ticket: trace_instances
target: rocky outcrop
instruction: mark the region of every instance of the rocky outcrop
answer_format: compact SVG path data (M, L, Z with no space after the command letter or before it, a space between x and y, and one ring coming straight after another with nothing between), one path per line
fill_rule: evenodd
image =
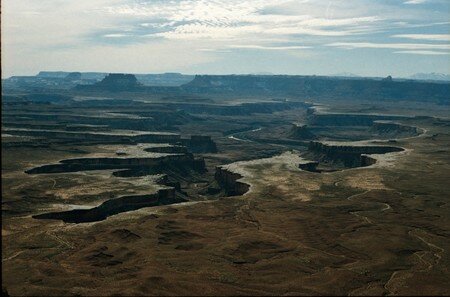
M315 141L311 141L309 146L309 150L318 151L326 153L331 155L335 153L344 153L367 154L383 154L391 152L397 152L405 150L399 147L385 146L364 146L348 145L328 144Z
M79 72L72 72L68 74L66 74L68 75L64 77L64 80L69 81L81 81L82 77L81 73Z
M396 120L408 118L403 116L383 115L359 114L338 114L328 113L321 114L313 113L308 116L308 124L318 126L372 126L376 120Z
M317 172L317 167L319 164L319 162L315 161L311 161L313 162L303 163L299 164L299 167L300 169L312 172Z
M183 153L187 150L192 153L217 153L217 148L216 143L212 140L210 136L193 135L189 138L182 138L179 134L159 132L161 133L144 132L137 134L98 132L92 131L88 132L55 130L44 129L3 128L3 131L8 134L26 136L43 137L53 139L61 139L69 141L78 141L98 143L116 143L121 144L144 143L164 143L173 144L173 146L148 148L146 151L156 152Z
M372 126L370 130L371 132L386 136L396 137L400 137L415 136L419 134L418 130L416 127L398 124L399 123L389 122L375 121Z
M302 140L310 140L318 138L311 132L307 126L308 125L303 125L293 124L291 129L289 132L288 137L293 139Z
M135 135L129 134L125 134L93 132L64 131L52 130L22 129L8 128L8 129L3 130L9 134L29 136L42 137L54 139L62 139L93 142L104 143L118 143L122 144L135 143L175 143L180 142L181 136L177 134L165 133L144 133Z
M177 134L165 134L153 133L149 134L143 133L144 134L137 135L132 137L132 140L136 143L176 143L181 141L181 136Z
M169 119L166 121L157 121L153 118L126 118L101 116L89 115L91 116L60 114L50 114L30 113L26 115L26 121L39 122L49 122L47 121L62 123L66 125L101 125L109 127L109 129L133 130L148 131L149 129L156 130L164 130L174 122ZM12 127L9 123L16 121L18 117L14 114L4 114L4 126ZM165 116L173 116L176 118L178 116L175 114Z
M403 148L390 146L359 146L326 144L319 142L311 141L308 150L314 153L317 160L340 163L349 168L366 166L374 164L376 160L366 155L375 154L383 154L393 152L399 152L404 150Z
M266 102L244 103L236 105L228 105L206 104L175 103L169 104L175 108L184 110L186 112L193 114L198 114L221 115L227 116L234 115L249 115L257 113L267 114L279 111L294 109L299 108L303 108L309 106L309 104L302 102L284 101L279 102Z
M142 89L142 85L138 82L136 77L132 74L122 74L118 73L116 74L110 74L106 76L103 80L92 85L78 85L75 89L82 90L86 90L107 91L134 91Z
M190 139L183 139L181 140L183 144L187 146L189 152L194 153L215 153L217 152L217 148L216 143L212 140L210 136L194 135L192 135Z
M347 100L352 99L390 100L395 101L422 101L449 102L448 94L450 93L450 83L436 83L412 81L385 81L378 79L357 78L343 79L333 77L309 76L265 75L266 76L252 75L197 75L193 81L181 87L186 91L198 93L226 93L252 95L268 94L273 95L284 95L295 96L296 98L337 99Z
M361 167L372 166L370 165L376 164L376 159L371 157L367 155L362 154L360 159L361 161Z
M57 164L51 164L33 168L26 171L25 172L29 174L54 173L71 172L94 170L121 169L136 170L145 170L153 172L165 167L187 167L199 171L206 171L204 159L195 159L192 154L181 154L179 155L171 155L155 158L79 158L62 160Z
M120 213L140 209L140 208L177 203L178 202L183 202L176 198L174 188L170 188L166 189L160 189L157 193L145 195L124 196L106 201L99 206L89 209L79 209L68 211L47 213L33 216L33 218L40 219L48 219L61 220L68 223L79 223L99 221L103 220L110 216Z
M145 148L144 151L150 152L163 153L187 153L188 151L187 147L183 146L175 145L171 146L161 146Z
M215 178L219 184L225 189L227 196L236 196L243 195L250 189L249 185L238 180L242 178L242 175L230 171L222 166L218 166L216 169Z

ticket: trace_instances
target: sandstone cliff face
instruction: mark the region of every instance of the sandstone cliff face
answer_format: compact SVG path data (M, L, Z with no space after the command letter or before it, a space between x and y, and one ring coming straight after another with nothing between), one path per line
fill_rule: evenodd
M301 140L309 140L316 139L316 136L308 129L307 125L301 125L293 124L291 129L289 132L289 138L291 138Z
M53 130L30 130L15 129L7 129L8 133L19 135L43 137L50 138L86 141L113 143L175 143L180 141L181 137L177 134L169 134L145 133L137 135L115 134L88 132L51 131Z
M136 79L135 75L131 74L122 74L118 73L116 74L110 74L106 76L103 80L93 85L78 85L77 88L87 90L122 91L135 91L143 87Z
M319 162L315 161L314 161L306 163L300 164L299 163L299 167L300 169L312 172L317 172L317 167L319 164Z
M180 135L172 134L140 134L142 135L137 135L132 138L133 142L148 143L175 143L180 141L181 137Z
M400 137L415 136L419 134L419 132L417 128L416 127L403 125L397 123L389 122L383 122L375 121L372 126L370 130L375 133L377 133L381 135L388 135L394 137Z
M363 146L341 145L334 145L319 142L315 141L311 141L309 147L310 150L320 151L328 154L341 153L369 154L382 154L392 152L397 152L405 150L399 147L387 146Z
M212 140L210 136L192 135L190 139L182 139L181 141L187 146L188 150L192 153L215 153L217 152L217 148L216 143Z
M376 159L366 155L361 155L361 166L363 167L370 166L374 164L376 164Z
M249 115L257 113L263 113L265 114L280 111L298 108L303 108L310 105L303 102L282 101L284 102L266 102L244 103L237 105L226 105L204 104L197 104L181 103L171 104L176 108L181 109L191 114L199 114L222 115Z
M121 169L137 170L154 169L156 170L160 168L173 166L178 167L187 167L197 171L206 171L204 159L195 159L192 154L184 154L182 155L170 155L157 158L81 158L61 160L59 164L51 164L38 167L25 171L28 174L53 173L66 172L72 172L90 170Z
M283 95L293 95L298 98L326 98L347 99L352 98L356 99L389 100L397 101L399 100L448 102L448 95L450 92L450 83L435 83L411 81L385 81L373 79L363 79L359 78L349 79L342 79L330 77L274 75L267 76L249 75L197 75L194 80L182 87L185 91L200 93L228 93L254 95L262 94Z
M237 181L243 177L239 174L230 171L220 166L216 168L215 178L218 182L225 190L228 196L235 196L244 195L251 187L247 184L239 181Z
M175 146L168 146L154 147L146 148L143 150L149 152L166 153L186 153L188 152L187 147L174 145Z
M124 196L106 201L99 206L89 209L79 209L70 211L47 213L33 216L33 218L40 219L52 219L61 220L68 223L78 223L99 221L103 220L112 215L124 212L152 206L172 204L180 201L175 198L175 188L169 188L167 189L160 189L157 193L145 195Z
M381 115L359 114L314 114L316 113L308 115L308 122L310 125L321 126L372 126L376 120L394 120L402 119L406 118L401 116Z
M333 145L321 143L322 142L311 141L308 150L315 153L318 159L326 160L334 162L341 162L346 167L357 167L366 166L374 164L376 160L366 155L375 154L383 154L393 152L399 152L404 150L403 148L390 146L362 146L340 145Z

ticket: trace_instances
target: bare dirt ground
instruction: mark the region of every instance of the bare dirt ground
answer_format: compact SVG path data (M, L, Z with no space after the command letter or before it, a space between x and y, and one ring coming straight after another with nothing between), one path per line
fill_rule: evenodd
M181 133L206 133L214 136L219 148L219 154L205 154L209 171L223 164L244 177L240 180L250 185L250 191L243 196L193 201L167 206L150 207L114 215L95 223L70 224L54 220L39 220L31 218L34 214L94 206L117 196L155 192L158 187L150 177L117 178L109 170L55 174L26 175L23 170L69 158L92 156L114 156L117 150L123 150L123 145L58 146L53 144L49 147L2 147L2 283L10 295L83 295L100 296L123 295L416 295L449 295L450 206L448 181L450 177L450 133L447 126L434 125L430 119L412 119L407 124L422 128L426 133L420 136L398 140L394 145L403 147L407 151L377 156L378 162L372 166L325 173L315 173L297 169L302 159L295 150L285 145L260 143L248 136L277 137L290 128L290 123L304 120L305 115L297 110L288 110L278 113L247 116L196 115L204 121L193 121L179 126ZM418 109L386 106L382 111L418 114ZM339 112L360 111L351 102L334 110ZM242 140L233 139L231 130L251 132L235 135ZM446 115L445 110L440 107L432 110L438 115ZM420 114L427 115L431 112L424 107ZM9 141L20 141L21 137L9 137ZM371 103L362 110L373 110Z
M251 185L251 190L245 196L167 206L153 207L116 215L96 223L70 224L49 220L34 220L31 216L50 204L78 204L82 201L95 204L110 195L122 194L148 184L138 181L116 179L113 184L107 182L111 175L71 174L70 178L50 175L29 176L21 173L34 164L50 163L72 156L67 153L35 149L31 152L6 149L4 153L2 176L3 185L2 248L2 282L11 295L234 295L383 295L387 294L410 295L450 295L450 252L450 211L448 183L450 168L449 152L450 136L445 128L418 123L428 130L427 136L402 140L397 144L411 150L391 160L396 166L374 166L327 173L314 173L300 170L295 167L296 154L289 152L269 160L233 164L244 176L242 180Z

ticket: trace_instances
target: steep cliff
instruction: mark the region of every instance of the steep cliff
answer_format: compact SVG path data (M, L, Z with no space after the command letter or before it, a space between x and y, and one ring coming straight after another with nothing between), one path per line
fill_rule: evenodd
M417 128L412 126L402 125L397 123L391 122L375 121L372 126L370 130L371 132L376 133L380 135L395 137L404 137L415 136L419 134L419 132Z
M254 75L197 75L193 81L181 87L189 92L206 93L228 93L252 95L264 94L279 95L290 95L302 98L366 99L377 100L386 100L399 101L403 100L414 101L420 101L449 102L450 83L438 83L411 81L402 81L360 78L344 79L332 77L308 76L266 75L262 76Z
M179 134L167 133L158 133L144 132L135 135L128 133L89 132L73 131L48 130L12 128L5 128L4 131L8 131L7 133L15 135L34 136L55 139L66 139L69 141L82 141L102 143L118 143L122 144L127 143L176 143L180 141L181 137Z
M318 138L309 130L309 129L307 125L303 125L293 124L291 129L289 132L288 137L293 139L302 140L310 140Z
M169 155L161 157L151 158L84 158L68 159L60 161L58 164L51 164L33 168L26 171L25 172L29 174L54 173L67 172L73 172L91 170L122 169L137 170L147 170L151 172L157 171L165 167L178 167L182 168L186 167L198 171L206 171L205 164L203 159L196 159L192 154L188 153L187 154Z
M134 91L144 88L136 79L135 75L131 74L123 74L117 73L115 74L110 74L106 76L103 80L92 85L77 85L76 89L81 90L86 90L107 91Z
M320 163L324 162L333 163L338 166L342 166L347 168L367 166L374 164L377 160L366 155L375 154L383 154L393 152L399 152L404 150L403 148L390 146L365 146L330 144L320 143L322 142L311 141L308 150L307 156L316 160Z
M183 146L175 145L170 145L166 146L158 146L146 148L143 150L149 152L166 153L186 153L188 152L187 147Z
M349 114L327 113L311 113L308 117L308 124L318 126L372 126L375 121L384 120L399 120L407 118L403 116L385 115L358 114Z
M250 186L244 182L238 181L243 177L240 174L232 172L225 168L219 166L216 167L215 178L219 184L224 188L228 196L237 196L245 194L250 188Z
M195 135L191 135L190 139L183 139L181 140L184 145L187 146L189 152L194 153L215 153L217 152L217 148L216 143L212 140L210 136Z
M79 209L68 211L47 213L33 216L33 218L40 219L52 219L61 220L68 223L79 223L99 221L103 220L112 215L124 212L135 210L145 207L172 204L181 201L175 197L175 188L157 190L157 193L145 195L124 196L114 199L108 200L96 207L89 209Z

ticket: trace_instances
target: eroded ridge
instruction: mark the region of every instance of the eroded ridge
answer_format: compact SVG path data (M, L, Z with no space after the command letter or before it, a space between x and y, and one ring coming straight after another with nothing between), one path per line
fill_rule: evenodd
M62 160L57 164L49 164L27 170L25 172L29 174L56 173L72 172L92 170L126 169L135 171L147 169L150 170L152 169L156 171L165 167L169 167L173 166L178 167L188 167L200 171L205 171L204 162L203 158L195 158L193 154L187 153L185 154L175 154L156 157L140 158L110 158L106 157L102 158L79 158Z
M202 135L192 135L188 138L182 138L179 134L168 132L126 131L121 130L110 132L103 132L89 131L91 132L41 129L17 128L2 128L2 132L13 135L33 137L40 137L61 141L65 143L84 143L89 144L96 143L119 144L157 143L167 143L186 147L189 152L194 153L217 153L217 148L216 143L212 140L210 136Z
M186 201L175 195L175 188L166 188L158 190L155 194L124 196L114 199L108 200L96 207L88 209L78 209L60 212L53 212L36 215L32 218L41 219L52 219L61 220L67 223L82 223L100 221L105 219L110 216L124 212L136 210L141 208L161 205L165 205L177 203Z
M241 174L233 172L226 168L220 166L216 168L215 177L218 182L225 190L227 196L239 196L243 195L249 191L250 185L239 180L244 177Z
M24 171L28 174L44 174L65 173L98 170L114 170L111 175L115 178L125 178L151 176L160 177L155 180L157 184L164 185L154 193L137 195L126 195L110 199L95 207L88 209L79 209L61 212L53 212L32 216L38 219L59 219L71 223L79 223L103 220L112 215L120 213L139 209L145 207L178 203L201 197L203 192L207 195L223 195L222 189L208 172L205 161L202 157L195 157L192 153L188 153L186 147L157 144L152 146L142 145L125 147L120 151L116 152L117 157L110 157L111 153L94 153L92 157L67 159L63 160L56 164L48 164ZM175 152L182 151L185 153L170 153L152 152L153 150L160 151ZM198 182L204 183L208 190L198 186ZM181 189L183 184L186 189Z
M392 146L355 145L334 143L326 143L315 141L311 141L307 152L303 154L306 158L315 160L315 161L298 165L301 169L313 172L335 171L341 169L370 166L376 163L377 159L370 155L379 154L384 154L396 152L401 152L405 150L404 148Z

